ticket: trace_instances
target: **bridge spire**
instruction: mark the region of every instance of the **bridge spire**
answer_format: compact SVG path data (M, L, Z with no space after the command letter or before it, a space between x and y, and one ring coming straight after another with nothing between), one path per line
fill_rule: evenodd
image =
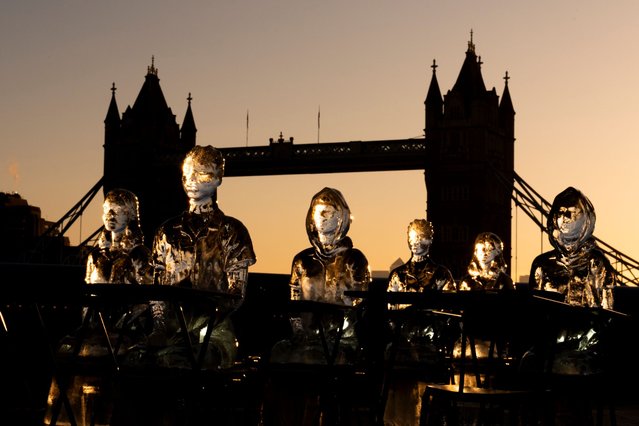
M147 75L153 75L157 76L158 74L158 69L155 67L154 62L154 55L152 55L152 60L151 65L147 67Z
M191 107L191 102L193 98L190 91L187 98L187 108L182 124L180 131L180 140L184 145L190 149L196 144L196 134L197 130L194 119Z
M468 48L467 52L475 52L475 45L473 41L473 29L471 29L470 32L470 39L468 42Z
M115 95L117 89L115 84L113 81L111 89L112 94L111 99L106 117L104 121L105 125L112 130L118 130L120 123L120 116L116 100Z
M436 74L436 69L438 66L434 58L431 66L432 70L432 75L431 80L425 101L425 122L424 135L428 135L428 129L432 130L440 126L443 115L443 101Z

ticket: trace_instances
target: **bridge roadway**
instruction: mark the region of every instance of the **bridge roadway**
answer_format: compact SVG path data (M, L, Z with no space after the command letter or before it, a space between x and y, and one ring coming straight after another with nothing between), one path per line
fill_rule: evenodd
M220 148L225 158L225 176L251 176L332 173L411 170L424 170L426 166L426 139L411 139L376 141L358 141L331 143L303 144L294 144L292 140L287 141L281 138L272 142L267 146Z

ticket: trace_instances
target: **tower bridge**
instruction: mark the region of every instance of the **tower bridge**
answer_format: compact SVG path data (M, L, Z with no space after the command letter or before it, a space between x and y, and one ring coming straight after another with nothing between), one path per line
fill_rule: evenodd
M229 177L348 172L412 170L424 170L424 160L422 156L426 154L426 144L424 139L387 140L383 141L355 141L339 143L305 144L295 145L292 140L286 141L281 140L271 142L269 146L220 148L226 160L225 176ZM551 203L514 171L510 177L493 170L497 178L508 188L511 178L514 184L510 197L513 203L545 234ZM617 273L618 280L627 285L639 287L639 262L601 239L595 237L597 243L610 259ZM102 177L75 206L48 230L47 235L63 235L82 214L84 210L102 187ZM80 246L91 246L99 230L99 228L82 242Z
M514 110L508 84L510 78L506 71L501 98L495 88L487 91L481 71L481 64L471 37L464 61L454 86L442 96L436 74L437 64L433 61L431 78L424 104L425 108L424 138L298 144L282 135L265 146L221 148L226 161L225 173L226 177L411 170L424 170L427 198L426 207L427 217L434 225L438 243L432 247L434 257L450 268L454 276L461 276L466 267L465 260L476 235L488 230L500 236L505 246L505 258L511 258L511 224L513 204L522 210L545 232L544 219L549 213L550 204L514 171ZM105 120L104 175L85 197L49 230L48 235L64 234L101 187L104 193L116 187L127 188L138 195L146 242L151 241L154 230L167 218L179 214L187 202L180 184L180 166L185 155L196 143L196 128L189 94L186 112L181 127L166 102L159 84L158 71L152 63L135 103L120 116L113 85L111 99ZM600 240L600 244L616 267L621 281L635 285L639 282L639 263Z
M475 46L471 38L456 84L443 97L436 76L437 65L433 63L431 80L424 103L425 117L424 138L366 142L360 141L298 144L281 136L264 147L221 148L227 162L225 176L248 176L402 170L424 170L427 199L425 209L438 237L433 256L449 267L455 276L461 276L466 267L465 260L476 235L487 230L497 233L505 244L505 257L510 259L511 235L511 204L512 183L500 181L492 170L497 170L506 176L512 175L514 164L514 110L509 92L507 75L501 98L494 87L487 91L481 72L481 62L475 52ZM129 189L138 196L145 240L151 242L154 232L166 218L178 215L187 201L180 183L180 165L185 155L196 143L196 127L191 108L191 95L181 127L166 102L159 84L158 71L152 62L135 103L120 116L114 86L105 122L104 165L104 192L120 187Z

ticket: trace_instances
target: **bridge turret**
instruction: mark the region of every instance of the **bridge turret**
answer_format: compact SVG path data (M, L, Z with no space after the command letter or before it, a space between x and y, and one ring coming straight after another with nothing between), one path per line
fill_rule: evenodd
M505 244L504 255L510 265L511 243L511 208L512 178L509 186L497 177L496 170L506 176L513 176L514 141L513 126L502 129L500 121L512 116L514 112L508 92L501 108L495 88L487 91L481 71L482 59L477 55L471 33L465 58L454 86L444 97L441 125L433 128L427 120L426 141L428 148L426 174L427 196L427 217L435 226L436 243L432 248L434 259L450 268L455 278L459 278L464 274L471 256L475 237L481 232L491 232L497 234Z
M510 95L509 90L508 82L510 78L507 71L506 72L504 78L505 84L504 89L499 107L499 120L500 126L506 134L508 136L514 140L514 120L515 112Z
M115 152L111 147L117 144L120 138L121 126L121 120L115 96L116 88L115 83L113 83L111 89L112 94L106 117L104 121L105 127L104 145L103 174L105 178L105 182L110 185L113 180L113 176L112 175L116 168L116 164Z
M425 102L425 126L424 133L426 138L428 138L429 134L441 126L441 124L443 117L443 101L436 75L436 69L437 67L435 58L431 67L433 70L430 84Z
M105 125L107 131L112 130L119 130L121 122L119 111L115 97L115 93L117 89L114 82L111 87L112 95L111 100L108 109L107 114L104 121Z
M197 130L194 119L191 107L191 103L192 99L193 99L190 92L187 99L188 103L187 108L180 132L180 140L184 147L189 150L195 146L196 142L196 134Z
M148 67L144 82L132 107L128 106L122 115L119 131L116 135L108 123L105 132L105 146L104 194L115 188L128 189L137 195L140 205L140 215L144 217L143 228L145 243L150 244L154 236L155 230L166 220L182 212L187 203L187 199L181 184L181 164L186 153L195 143L195 126L191 110L187 108L182 134L188 143L181 142L180 129L175 116L166 101L160 85L158 70L153 59Z

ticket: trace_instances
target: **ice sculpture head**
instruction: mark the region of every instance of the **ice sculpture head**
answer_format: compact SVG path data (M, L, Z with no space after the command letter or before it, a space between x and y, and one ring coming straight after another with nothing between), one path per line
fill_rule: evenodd
M138 206L138 199L132 192L124 189L113 189L107 193L103 206L103 213L102 218L105 229L110 232L119 233L123 232L131 222L137 223L139 219Z
M475 240L474 249L474 257L481 269L486 269L495 261L501 259L503 252L503 242L495 233L485 232L478 235Z
M319 250L323 252L331 251L346 235L349 229L351 221L350 210L341 192L336 189L326 187L313 196L306 218L306 227L310 242Z
M565 252L571 252L576 250L586 241L591 237L594 230L596 219L594 208L589 199L578 190L572 187L569 187L555 197L550 211L548 227L550 241L553 246L558 249Z
M428 255L433 239L434 231L432 223L423 219L415 219L408 225L407 236L408 244L411 251L414 256L423 256Z
M188 152L182 166L182 179L183 187L190 200L200 201L212 198L215 193L218 186L220 186L224 172L224 159L220 151L210 145L204 146L197 145Z

